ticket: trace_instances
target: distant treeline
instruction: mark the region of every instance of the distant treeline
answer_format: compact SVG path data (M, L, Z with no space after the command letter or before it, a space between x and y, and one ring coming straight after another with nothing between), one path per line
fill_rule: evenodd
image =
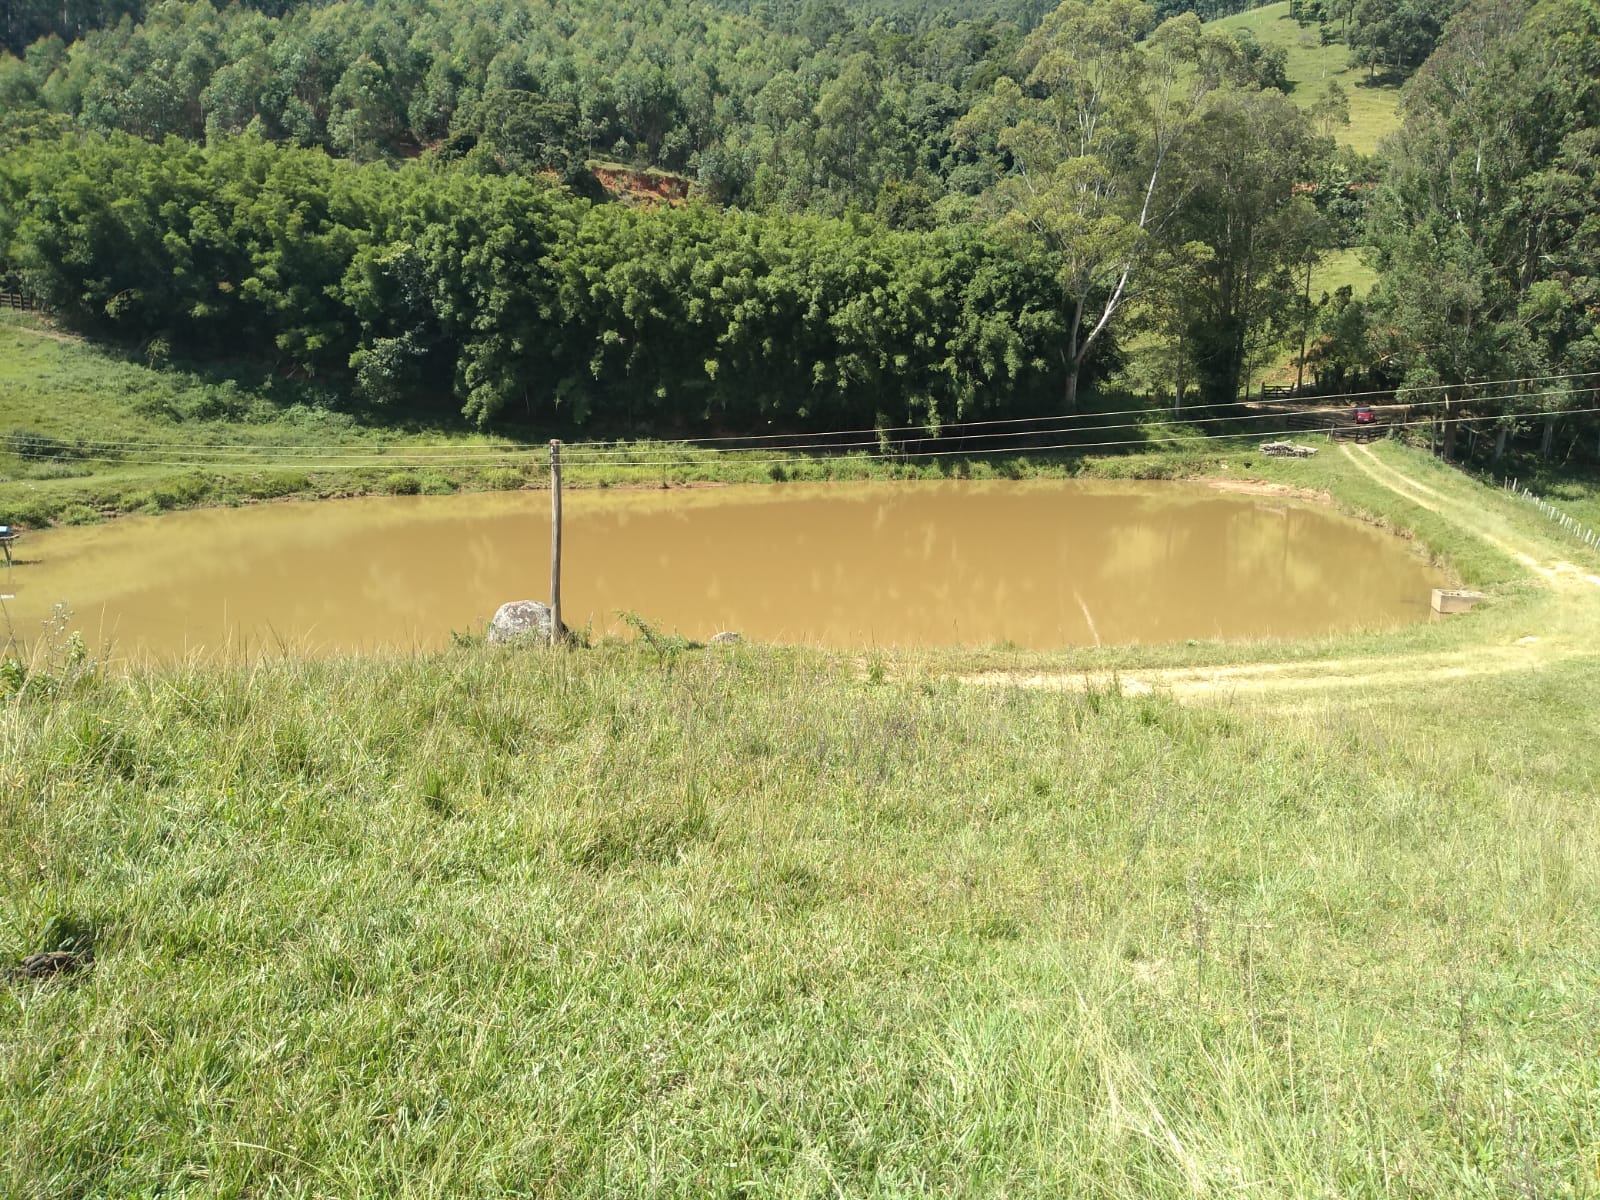
M109 8L100 26L34 42L18 59L0 53L0 113L43 108L87 130L212 141L245 132L358 160L487 154L512 171L551 171L571 177L592 157L689 173L713 201L746 207L838 213L849 207L884 210L911 224L931 225L942 197L968 201L996 181L997 167L955 145L953 127L1005 75L1020 75L1016 52L1046 4L932 6L922 22L879 21L818 2L742 13L700 0L513 0L491 5L471 0L336 0L327 4L219 4L209 0L166 0L140 15ZM1282 86L1282 57L1242 42L1243 57L1259 60L1257 83Z
M0 239L37 293L75 328L142 344L159 358L175 345L190 353L276 353L283 367L350 380L371 403L432 396L481 424L509 414L686 430L927 423L1060 401L1062 316L1049 264L1003 253L978 226L925 232L888 231L871 219L768 217L699 206L653 212L589 203L549 181L440 163L366 167L252 138L233 139L214 148L117 136L27 141L0 164Z
M1314 98L1285 95L1284 55L1186 15L1166 19L1142 0L1064 0L1025 31L1031 9L974 4L912 28L810 0L795 8L629 0L341 0L272 13L198 0L171 0L70 46L50 39L0 63L0 263L72 327L167 353L267 355L384 404L409 396L482 423L513 412L676 432L925 423L1072 408L1080 386L1117 366L1119 345L1140 347L1144 383L1184 403L1233 401L1260 365L1298 351L1305 380L1323 387L1441 387L1509 425L1536 411L1592 408L1582 371L1600 371L1600 17L1590 0L1476 0L1446 21L1450 0L1407 5L1305 0L1301 17L1341 22L1355 47L1386 13L1398 41L1372 62L1410 62L1444 32L1406 89L1403 125L1374 162L1334 146L1350 105L1333 82ZM699 185L690 207L646 212L598 202L586 155L608 149L625 162L686 169ZM1365 244L1381 276L1369 296L1315 285L1325 250Z

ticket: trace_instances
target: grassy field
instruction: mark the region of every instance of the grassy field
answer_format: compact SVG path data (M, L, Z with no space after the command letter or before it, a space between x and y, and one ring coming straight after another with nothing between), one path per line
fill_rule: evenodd
M1335 133L1336 139L1367 155L1376 151L1379 141L1398 128L1399 87L1391 82L1369 83L1366 70L1348 66L1348 48L1340 41L1323 46L1316 26L1301 27L1289 17L1289 4L1287 0L1221 19L1214 24L1227 28L1250 30L1262 45L1282 47L1287 51L1287 75L1293 86L1291 96L1301 107L1309 107L1320 97L1329 81L1337 81L1345 90L1350 106L1350 123Z
M60 640L0 710L0 964L43 949L94 955L75 975L0 982L0 1194L26 1196L1211 1196L1590 1196L1600 1184L1600 759L1590 732L1600 696L1600 592L1581 578L1597 566L1519 504L1399 446L1251 467L1317 489L1421 538L1493 597L1479 614L1405 632L1300 644L1024 655L999 651L860 656L749 646L695 652L615 643L558 654L476 646L410 659L203 665L116 678ZM1267 658L1188 695L1155 664ZM984 669L1013 682L975 687Z
M1314 301L1324 292L1332 293L1345 286L1351 287L1354 298L1364 298L1377 282L1378 273L1365 259L1365 251L1358 247L1331 250L1325 253L1313 272L1311 290Z

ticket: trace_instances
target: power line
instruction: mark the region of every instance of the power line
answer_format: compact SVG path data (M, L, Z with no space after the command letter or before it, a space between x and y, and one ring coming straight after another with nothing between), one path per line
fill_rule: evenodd
M1262 436L1238 433L1152 435L1148 437L1090 442L1073 441L1036 446L1022 445L960 450L946 448L927 451L854 453L837 457L837 461L907 460L945 457L962 458L1007 454L1024 455L1070 450L1083 451L1131 447L1146 447L1169 443L1191 444L1215 441L1236 441L1243 437ZM217 470L227 468L252 470L289 465L307 465L267 459L251 462L215 462L133 458L99 459L89 455L88 461L113 461L130 465L175 467ZM660 468L706 466L717 462L730 451L710 450L707 457L682 456L670 459L634 460L596 458L577 465L588 467L634 468ZM1417 420L1385 423L1383 429L1408 428L1482 420L1482 414L1467 414L1451 417L1429 417ZM741 466L793 465L794 458L740 458L732 461ZM1518 413L1496 414L1502 417L1537 417L1550 415L1542 409ZM1563 410L1562 415L1584 415L1600 412L1600 407ZM407 464L390 462L399 467Z
M254 467L281 466L344 468L356 466L411 466L501 462L512 456L540 451L546 444L475 449L458 447L443 453L397 449L357 453L344 444L322 452L309 447L282 447L241 445L205 447L179 443L94 441L73 444L73 456L80 460L189 467L222 466ZM1026 418L1028 422L1059 421L1066 425L1008 432L955 434L948 439L955 444L975 439L1036 437L1066 433L1078 427L1090 433L1158 426L1184 428L1266 419L1260 412L1213 417L1163 417L1160 410L1132 409L1118 412L1065 414L1054 417ZM679 443L687 447L675 459L634 462L613 455L639 443L615 442L563 443L571 462L577 465L690 465L745 451L737 447L703 445L701 439ZM844 451L881 447L882 437L856 441L814 441L782 446L751 447L748 453L799 453L807 451ZM1565 388L1475 397L1476 402L1523 401L1569 393ZM927 453L942 455L990 453L994 450L953 444ZM1133 412L1150 418L1146 421L1105 424L1086 422ZM35 443L27 434L0 435L0 441L23 449ZM1413 402L1405 407L1420 408L1451 404L1450 398ZM1543 409L1524 413L1492 414L1488 416L1551 416ZM919 427L909 426L924 436L906 441L940 441ZM651 452L661 454L660 443L643 443ZM1144 437L1135 443L1090 443L1086 445L1135 444L1152 440ZM904 451L867 457L905 457ZM1486 419L1481 413L1459 419ZM612 454L605 454L600 447L612 447ZM833 436L797 434L789 437ZM1567 409L1556 414L1587 411Z
M1047 416L997 419L939 424L938 431L985 425L1004 425L1061 420L1086 419L1104 416L1125 416L1162 411L1146 407L1093 413L1056 414ZM1449 384L1427 385L1404 389L1408 392L1424 392L1477 387L1502 387L1519 384L1552 382L1583 378L1600 378L1600 371L1489 380L1468 384ZM1403 389L1390 388L1361 392L1341 393L1335 396L1305 398L1329 401L1333 407L1346 407L1349 401L1373 396L1396 395ZM758 434L690 439L698 443L742 442L796 436L825 436L829 435ZM866 434L927 431L927 426L911 425L837 431L832 432L840 436ZM1238 407L1240 400L1186 405L1182 411ZM564 443L564 447L616 444L618 440ZM1396 401L1397 404L1450 403L1447 399L1439 401ZM1497 397L1473 397L1475 401ZM1564 394L1558 391L1537 394Z
M1231 422L1258 422L1277 414L1250 413L1206 418L1168 418L1149 410L1128 410L1146 413L1152 418L1148 421L1026 430L1008 434L959 434L951 438L953 442L996 437L1032 437L1069 432L1075 427L1091 432L1145 428L1150 426L1186 428L1210 426ZM853 442L820 442L790 446L752 448L751 452L769 451L834 450L882 446L882 438ZM1564 391L1522 392L1476 398L1481 402L1508 400L1527 400L1544 396L1568 394ZM714 456L742 452L736 449L701 445L696 438L685 453ZM931 453L955 455L980 452L953 445ZM1492 416L1547 415L1543 409L1524 414L1477 414L1461 419L1487 419ZM1405 407L1420 408L1451 404L1448 398L1417 402ZM619 460L601 457L587 460L591 464L608 464ZM906 441L940 441L944 438L925 435L921 438L907 438ZM1116 413L1083 414L1083 420L1098 416L1121 415ZM714 461L714 457L703 457L689 461ZM1567 413L1582 411L1568 409L1560 412ZM1389 427L1402 423L1388 422Z
M926 437L944 437L951 430L1061 422L1080 423L1118 416L1144 416L1170 424L1201 424L1220 421L1260 419L1260 413L1231 417L1161 417L1162 408L1139 408L941 423L934 434L926 425L902 425L815 432L738 435L682 438L707 452L722 443L745 443L795 438L837 438L872 434L871 439L855 443L819 441L782 446L759 446L756 450L834 449L878 444L880 434L904 433ZM546 442L512 442L468 451L456 443L418 443L407 449L378 448L369 453L372 459L437 458L466 461L472 457L489 459L543 450ZM165 442L145 439L103 440L73 443L88 448L160 452L167 449L190 454L199 449L219 453L245 453L254 451L247 445L200 447L191 442ZM1489 380L1471 384L1422 385L1405 391L1425 392L1600 378L1600 371ZM310 443L292 447L263 447L281 455L302 455L306 457L349 457L350 443ZM1329 401L1324 407L1347 407L1350 401L1373 396L1398 395L1397 388L1306 398ZM564 451L625 447L636 443L624 438L563 442ZM1567 389L1552 389L1531 393L1523 391L1467 398L1473 403L1568 394ZM1238 407L1239 401L1187 405L1181 412L1188 414L1197 410ZM1449 405L1450 397L1433 400L1395 401L1396 406ZM14 433L0 436L2 442L29 444L33 436ZM1040 429L1038 435L1064 431L1055 429ZM1101 426L1097 428L1130 428L1134 425ZM956 436L989 436L982 434L965 434ZM445 452L434 457L433 449Z
M1515 384L1556 382L1584 378L1600 378L1600 371L1589 371L1561 374L1542 375L1460 383L1446 383L1377 389L1363 392L1340 393L1335 399L1342 401L1378 396L1397 396L1401 393L1444 391L1488 387L1503 387ZM1464 397L1463 401L1484 399L1487 397ZM1419 402L1403 401L1397 399L1394 404L1399 405Z
M1161 436L1089 443L1067 442L1041 446L1019 446L952 452L942 450L925 452L856 454L848 457L850 461L889 459L901 460L941 457L975 457L980 455L1007 454L1023 455L1066 450L1080 451L1141 446L1172 442L1189 444L1209 441L1236 440L1248 434L1222 433ZM596 462L585 465L628 467L662 467L708 465L716 459L686 460L679 459L648 462ZM1384 423L1383 429L1407 428L1456 423L1484 419L1479 415L1459 416ZM754 466L791 463L791 459L738 459L739 465ZM1564 415L1600 414L1600 406L1588 408L1564 410ZM1522 416L1547 416L1541 409L1526 413L1501 415Z

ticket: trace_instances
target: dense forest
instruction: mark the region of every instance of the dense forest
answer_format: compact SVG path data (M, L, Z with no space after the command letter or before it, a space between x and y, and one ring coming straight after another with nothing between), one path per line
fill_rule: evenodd
M385 0L216 6L209 0L8 5L0 61L0 268L73 327L135 346L152 361L253 351L288 370L336 382L368 403L447 403L477 423L526 416L665 430L923 422L1072 408L1082 387L1111 376L1130 342L1161 347L1156 384L1176 403L1233 400L1268 347L1303 344L1306 376L1320 387L1449 385L1485 413L1588 407L1582 379L1520 398L1477 383L1600 370L1596 146L1600 36L1595 11L1576 0L1481 0L1454 14L1448 2L1297 0L1293 19L1375 75L1406 75L1403 128L1374 160L1337 146L1341 92L1294 104L1281 50L1141 0L1032 2L537 0ZM1382 275L1372 296L1311 293L1320 254L1368 245ZM664 185L671 202L620 202L596 181L605 172Z

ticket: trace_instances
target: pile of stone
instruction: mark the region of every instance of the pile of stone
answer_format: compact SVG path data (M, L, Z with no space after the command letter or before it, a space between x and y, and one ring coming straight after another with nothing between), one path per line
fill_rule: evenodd
M1260 447L1261 452L1267 456L1280 457L1307 458L1316 454L1316 448L1285 441L1264 442Z

